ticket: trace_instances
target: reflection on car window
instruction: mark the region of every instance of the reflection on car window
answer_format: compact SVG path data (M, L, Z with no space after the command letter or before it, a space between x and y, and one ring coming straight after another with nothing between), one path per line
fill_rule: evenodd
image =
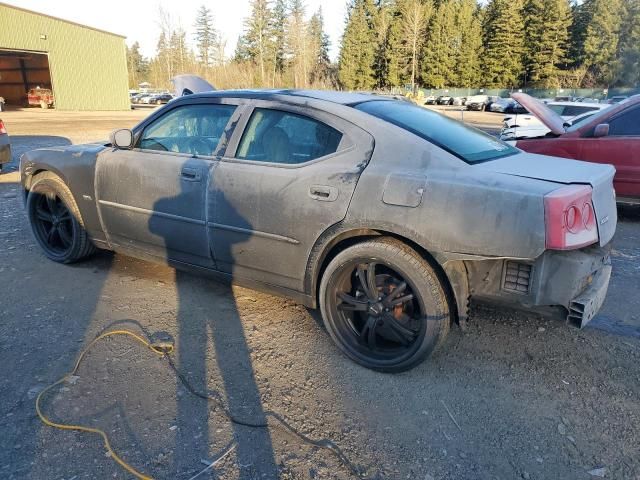
M299 164L333 153L337 151L342 137L340 132L325 124L302 115L276 110L256 108L253 113L243 135L236 154L236 158L286 164Z
M139 145L142 149L174 152L205 156L210 156L214 154L224 130L236 107L231 105L187 105L173 110L154 122L145 129Z
M561 105L547 105L550 109L559 115L564 115L565 106Z
M438 146L469 163L475 163L494 159L518 153L519 150L483 132L428 109L412 105L406 102L386 101L368 101L356 105L355 108L377 117L411 132Z
M576 105L574 106L566 106L562 115L572 117L591 111L595 111L599 108L593 107Z
M640 136L640 107L637 107L626 111L616 117L609 122L609 136Z

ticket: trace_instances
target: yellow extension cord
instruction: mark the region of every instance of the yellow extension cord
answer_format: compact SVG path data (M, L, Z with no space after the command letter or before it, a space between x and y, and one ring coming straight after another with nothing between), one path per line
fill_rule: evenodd
M173 345L164 345L160 347L153 344L136 333L126 330L113 330L102 334L95 338L80 354L73 369L58 380L41 391L37 397L36 402L36 411L41 421L48 426L60 429L86 432L101 435L106 449L110 456L114 460L124 469L140 480L153 480L153 477L148 476L138 471L117 455L111 446L107 434L101 429L79 425L58 423L51 420L43 414L40 405L41 398L49 391L58 385L66 381L76 374L82 361L87 353L96 343L105 338L117 335L125 335L131 337L161 357L165 356L173 351Z

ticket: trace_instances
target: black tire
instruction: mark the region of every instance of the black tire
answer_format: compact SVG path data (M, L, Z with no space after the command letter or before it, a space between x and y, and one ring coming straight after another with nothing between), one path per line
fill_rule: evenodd
M319 300L323 321L332 339L343 353L357 363L371 369L386 372L399 372L413 368L424 360L443 343L450 329L451 317L448 298L440 278L430 263L410 247L398 240L388 237L383 237L362 242L343 250L327 266L320 283ZM371 296L371 285L375 283L376 292Z
M50 172L44 172L35 176L28 194L26 205L28 218L35 238L47 257L55 262L67 264L79 261L95 253L96 249L84 228L83 222L77 205L69 189L59 177Z

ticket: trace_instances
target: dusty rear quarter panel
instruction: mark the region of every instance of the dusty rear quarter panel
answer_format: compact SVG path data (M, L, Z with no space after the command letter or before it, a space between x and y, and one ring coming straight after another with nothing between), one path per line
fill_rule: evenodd
M374 133L376 145L371 161L360 178L345 221L347 225L377 228L405 236L423 247L441 263L464 255L484 257L506 257L532 259L542 254L545 248L544 203L543 195L558 187L555 183L490 172L467 163L423 139L392 125L386 124L384 131ZM395 203L404 198L408 200L404 205ZM414 202L417 194L420 203ZM415 189L411 195L406 192Z

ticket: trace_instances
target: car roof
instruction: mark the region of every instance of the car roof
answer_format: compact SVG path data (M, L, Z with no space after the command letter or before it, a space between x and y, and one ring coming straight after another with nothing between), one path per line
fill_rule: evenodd
M353 105L373 100L390 101L394 99L379 95L370 93L350 92L344 92L325 90L271 89L244 89L240 90L218 90L209 92L205 92L189 95L190 98L224 98L229 97L263 99L268 99L277 96L281 96L304 97L344 105Z

